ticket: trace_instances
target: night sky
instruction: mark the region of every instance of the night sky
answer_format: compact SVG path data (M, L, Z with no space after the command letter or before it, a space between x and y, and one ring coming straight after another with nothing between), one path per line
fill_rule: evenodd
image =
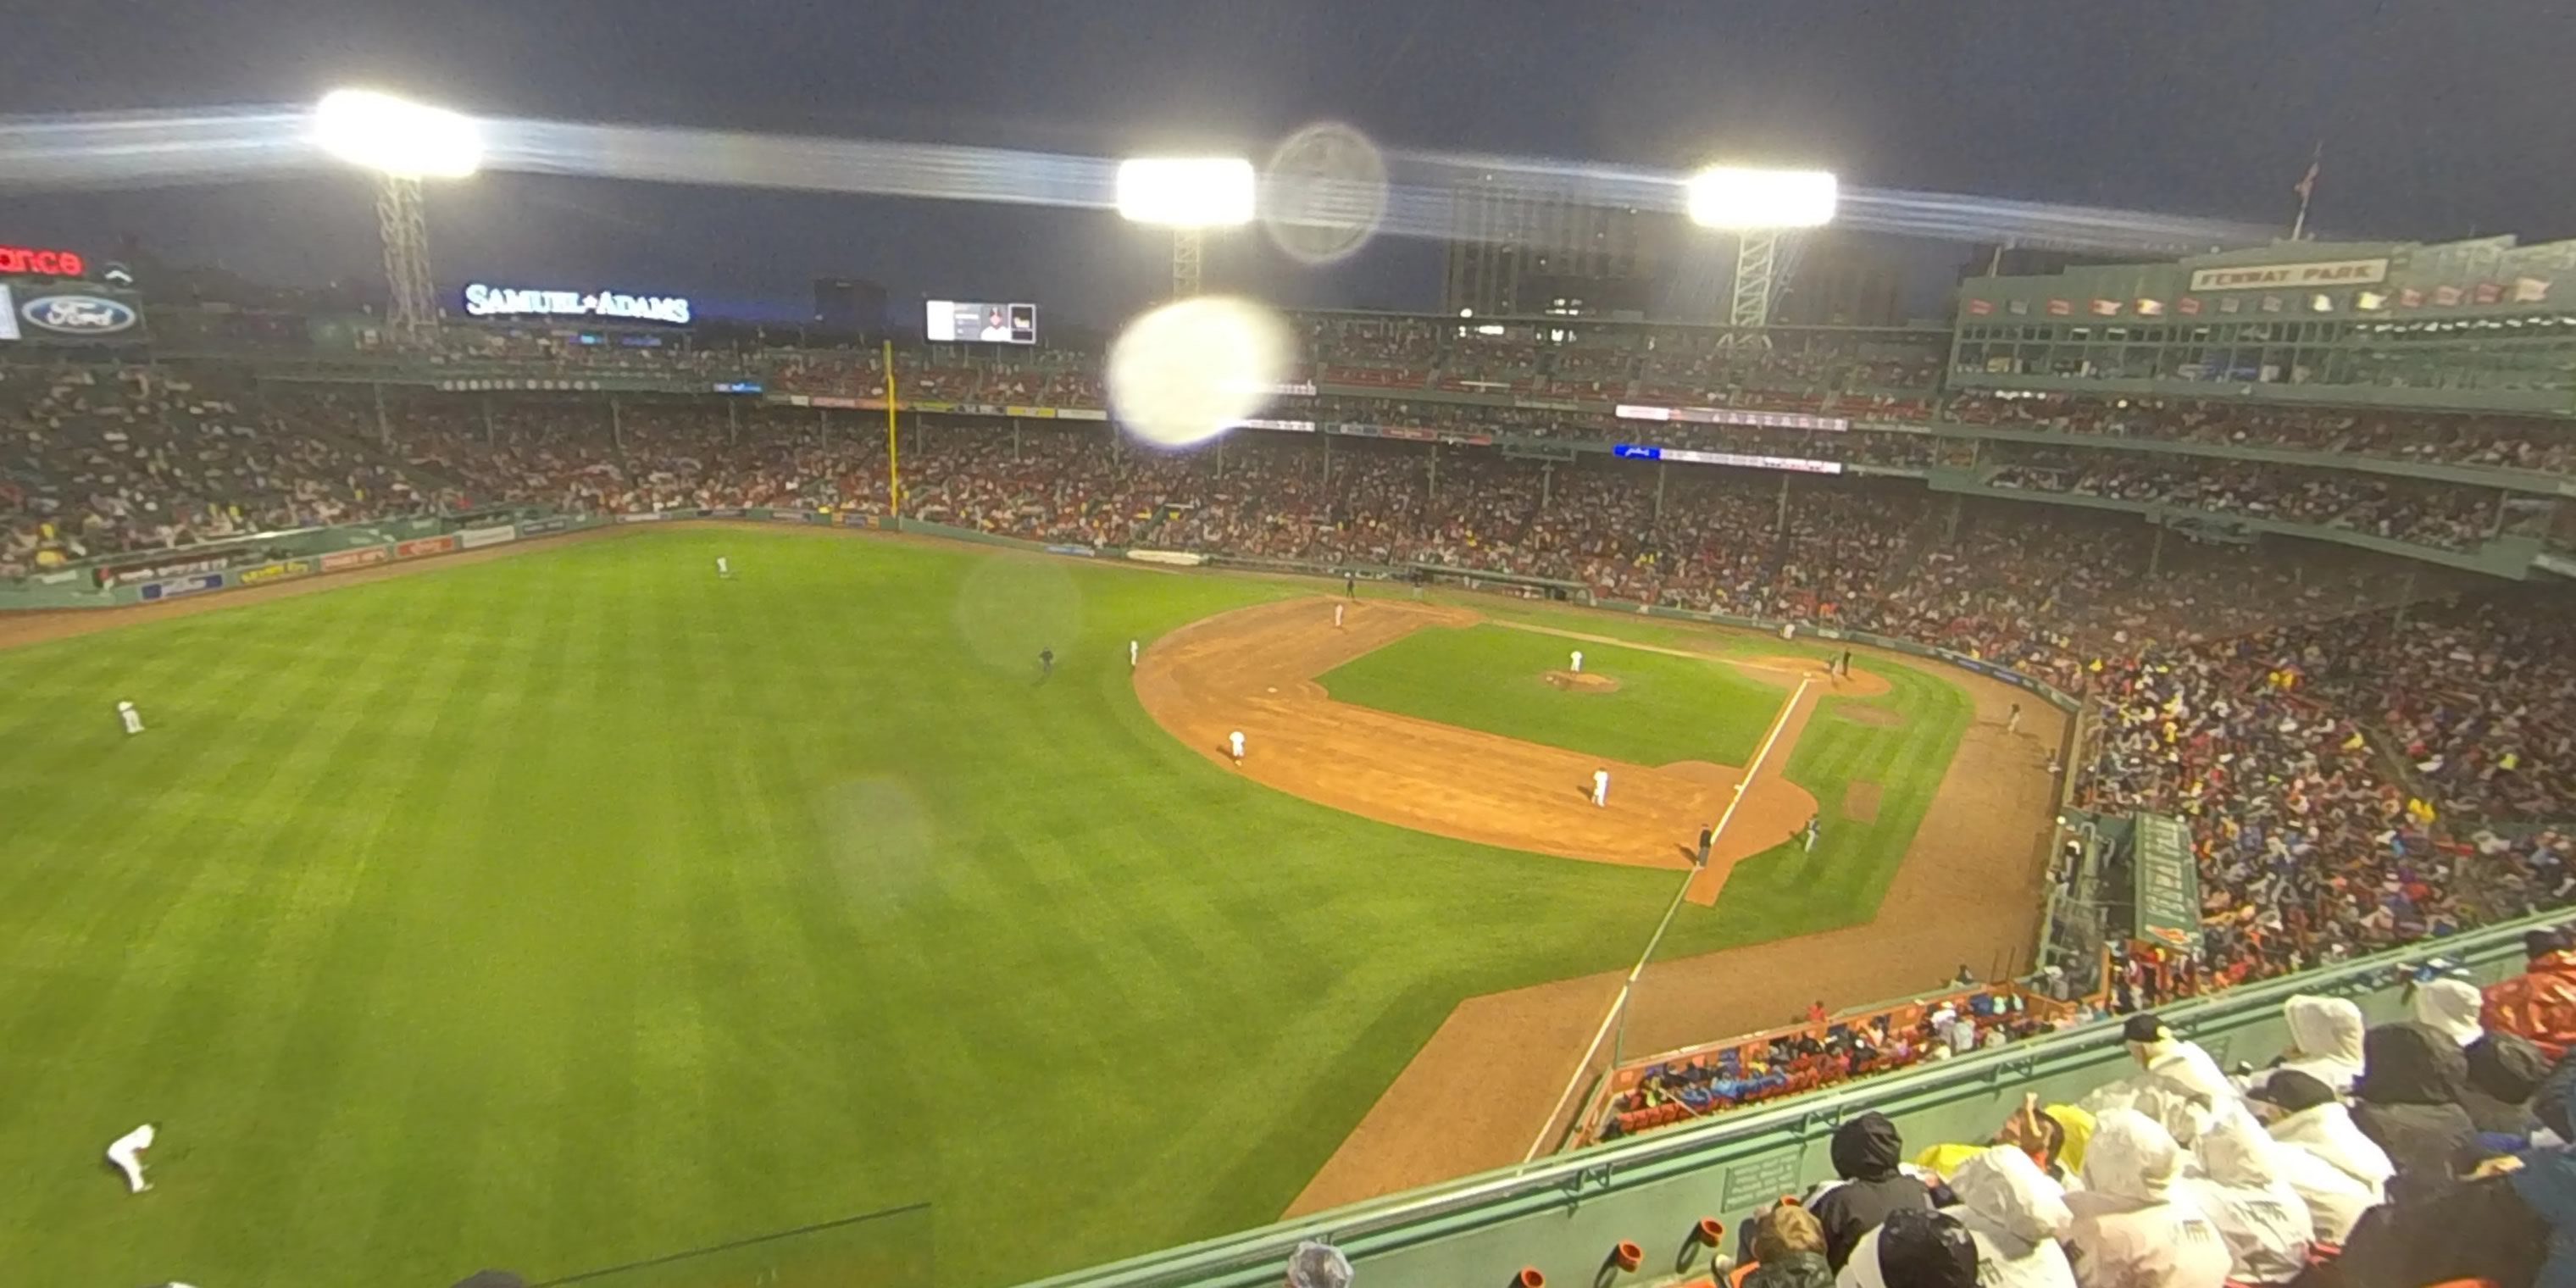
M1825 164L1855 182L2287 223L2312 145L2326 145L2315 218L2328 234L2434 239L2506 231L2534 240L2576 235L2576 123L2565 88L2576 63L2576 7L2563 0L1775 0L843 0L839 3L541 0L503 3L87 0L8 7L0 114L305 102L338 83L366 83L467 110L544 117L993 145L1106 155L1182 144L1259 156L1300 123L1337 117L1392 148L1553 156L1685 168L1715 153ZM1112 323L1163 285L1165 243L1104 213L488 175L431 197L435 262L444 285L475 279L690 294L709 312L796 316L817 274L874 276L901 302L925 295L1035 300L1062 316ZM267 280L308 281L375 273L374 224L363 180L339 177L171 190L0 196L0 239L105 251L130 231L166 260L217 263ZM1297 267L1251 235L1212 257L1211 279L1287 303L1427 308L1437 303L1437 250L1383 241L1330 272Z

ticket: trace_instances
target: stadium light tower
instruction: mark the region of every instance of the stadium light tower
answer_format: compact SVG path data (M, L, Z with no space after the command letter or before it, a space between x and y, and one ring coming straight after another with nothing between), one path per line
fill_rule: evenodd
M1769 343L1764 331L1782 272L1781 238L1784 231L1819 227L1831 222L1838 206L1838 180L1831 173L1714 166L1695 174L1687 184L1688 211L1693 222L1703 227L1733 231L1737 237L1737 258L1728 318L1729 328L1721 342L1762 347Z
M438 326L438 312L430 269L422 181L471 177L479 168L483 152L480 131L470 117L369 90L343 89L325 96L314 109L313 139L327 154L378 175L377 208L386 272L392 295L386 324L394 342L413 346L428 341Z
M1200 294L1203 278L1203 234L1209 228L1237 227L1251 222L1255 215L1257 182L1253 165L1243 158L1135 158L1121 162L1116 173L1116 209L1129 222L1168 228L1172 233L1172 278L1174 299L1184 299Z

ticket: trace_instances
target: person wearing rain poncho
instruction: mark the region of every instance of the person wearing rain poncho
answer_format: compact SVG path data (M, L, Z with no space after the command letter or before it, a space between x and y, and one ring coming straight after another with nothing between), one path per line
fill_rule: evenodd
M2365 1037L2366 1068L2356 1090L2352 1118L2362 1133L2384 1150L2396 1170L2387 1188L2391 1201L2405 1203L2432 1197L2453 1184L2477 1154L2475 1125L2458 1102L2466 1077L2466 1059L2453 1039L2421 1024L2403 1023L2373 1027Z
M1965 1226L1950 1213L1923 1208L1897 1210L1870 1234L1865 1253L1857 1251L1835 1280L1837 1288L1979 1288L1983 1282L1979 1245Z
M1881 1113L1867 1110L1839 1126L1831 1139L1830 1156L1840 1179L1819 1189L1806 1204L1824 1232L1828 1262L1839 1272L1864 1233L1882 1223L1895 1210L1932 1208L1931 1192L1925 1184L1902 1170L1901 1138L1892 1122Z
M2339 1095L2348 1093L2363 1069L2363 1038L2367 1023L2357 1005L2347 999L2295 994L2284 1004L2284 1017L2290 1032L2292 1047L2272 1069L2254 1076L2249 1085L2259 1087L2280 1071L2297 1071L2317 1079Z
M1952 1168L1948 1183L1959 1204L1940 1210L1958 1219L1969 1235L1977 1252L1977 1282L1985 1288L2075 1288L2077 1281L2065 1250L2056 1240L2073 1219L2064 1192L2022 1149L2000 1144L1972 1154ZM1882 1232L1875 1229L1861 1239L1837 1281L1837 1288L1868 1288L1883 1281L1869 1275L1878 1265Z
M2349 1111L2321 1080L2295 1070L2278 1071L2251 1094L2259 1109L2279 1114L2268 1125L2268 1133L2281 1147L2278 1158L2285 1178L2307 1206L2315 1239L2341 1244L2364 1212L2386 1200L2385 1186L2395 1171L2385 1152L2354 1125Z
M2216 1224L2231 1256L2233 1280L2253 1284L2284 1284L2305 1270L2312 1233L2311 1217L2302 1199L2287 1182L2277 1146L2241 1105L2224 1105L2204 1131L2195 1154L2199 1174L2186 1176L2176 1188Z
M2415 1021L2444 1035L2461 1048L2466 1066L2459 1102L2480 1132L2499 1138L2504 1147L2519 1148L2540 1125L2525 1106L2547 1073L2548 1060L2534 1044L2508 1031L2488 1031L2482 1024L2483 995L2474 985L2460 979L2436 978L2418 986L2411 1006Z
M2073 1218L2063 1238L2080 1288L2221 1288L2231 1270L2231 1254L2217 1225L2176 1188L2184 1155L2170 1135L2152 1119L2131 1109L2112 1109L2099 1114L2082 1171L2083 1189L2065 1196Z
M2238 1092L2203 1048L2176 1036L2152 1015L2141 1011L2128 1017L2123 1030L2123 1042L2140 1072L2125 1080L2096 1089L2080 1102L2080 1107L2097 1116L2110 1109L2132 1109L2154 1120L2178 1143L2188 1148L2219 1105L2235 1101Z

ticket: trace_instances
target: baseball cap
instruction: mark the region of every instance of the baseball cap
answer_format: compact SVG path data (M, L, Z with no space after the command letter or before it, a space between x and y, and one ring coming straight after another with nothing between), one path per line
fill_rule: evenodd
M2248 1098L2278 1107L2293 1113L2334 1101L2336 1097L2330 1087L2321 1080L2305 1072L2293 1069L2282 1069L2274 1072L2257 1087L2248 1092Z
M2128 1017L2123 1027L2123 1040L2130 1043L2149 1044L2162 1040L2166 1035L2166 1030L2160 1020L2151 1013L2137 1012Z

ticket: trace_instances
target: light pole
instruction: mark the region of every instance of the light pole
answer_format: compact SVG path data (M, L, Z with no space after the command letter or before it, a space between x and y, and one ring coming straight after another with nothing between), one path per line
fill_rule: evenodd
M478 170L483 152L480 131L472 120L460 114L368 90L338 90L324 97L314 110L314 141L332 156L377 175L376 207L390 297L386 322L390 339L402 346L424 345L435 335L439 315L431 270L422 186L424 180L468 178Z
M1175 300L1199 295L1203 281L1204 231L1210 228L1234 227L1249 223L1255 216L1256 180L1253 164L1243 158L1135 158L1121 162L1116 173L1116 207L1121 217L1135 223L1172 230L1172 290Z
M1779 286L1782 231L1822 226L1832 221L1838 202L1838 181L1832 173L1713 166L1691 177L1687 186L1689 216L1699 226L1736 232L1737 257L1728 318L1729 327L1720 344L1767 348L1768 311Z

